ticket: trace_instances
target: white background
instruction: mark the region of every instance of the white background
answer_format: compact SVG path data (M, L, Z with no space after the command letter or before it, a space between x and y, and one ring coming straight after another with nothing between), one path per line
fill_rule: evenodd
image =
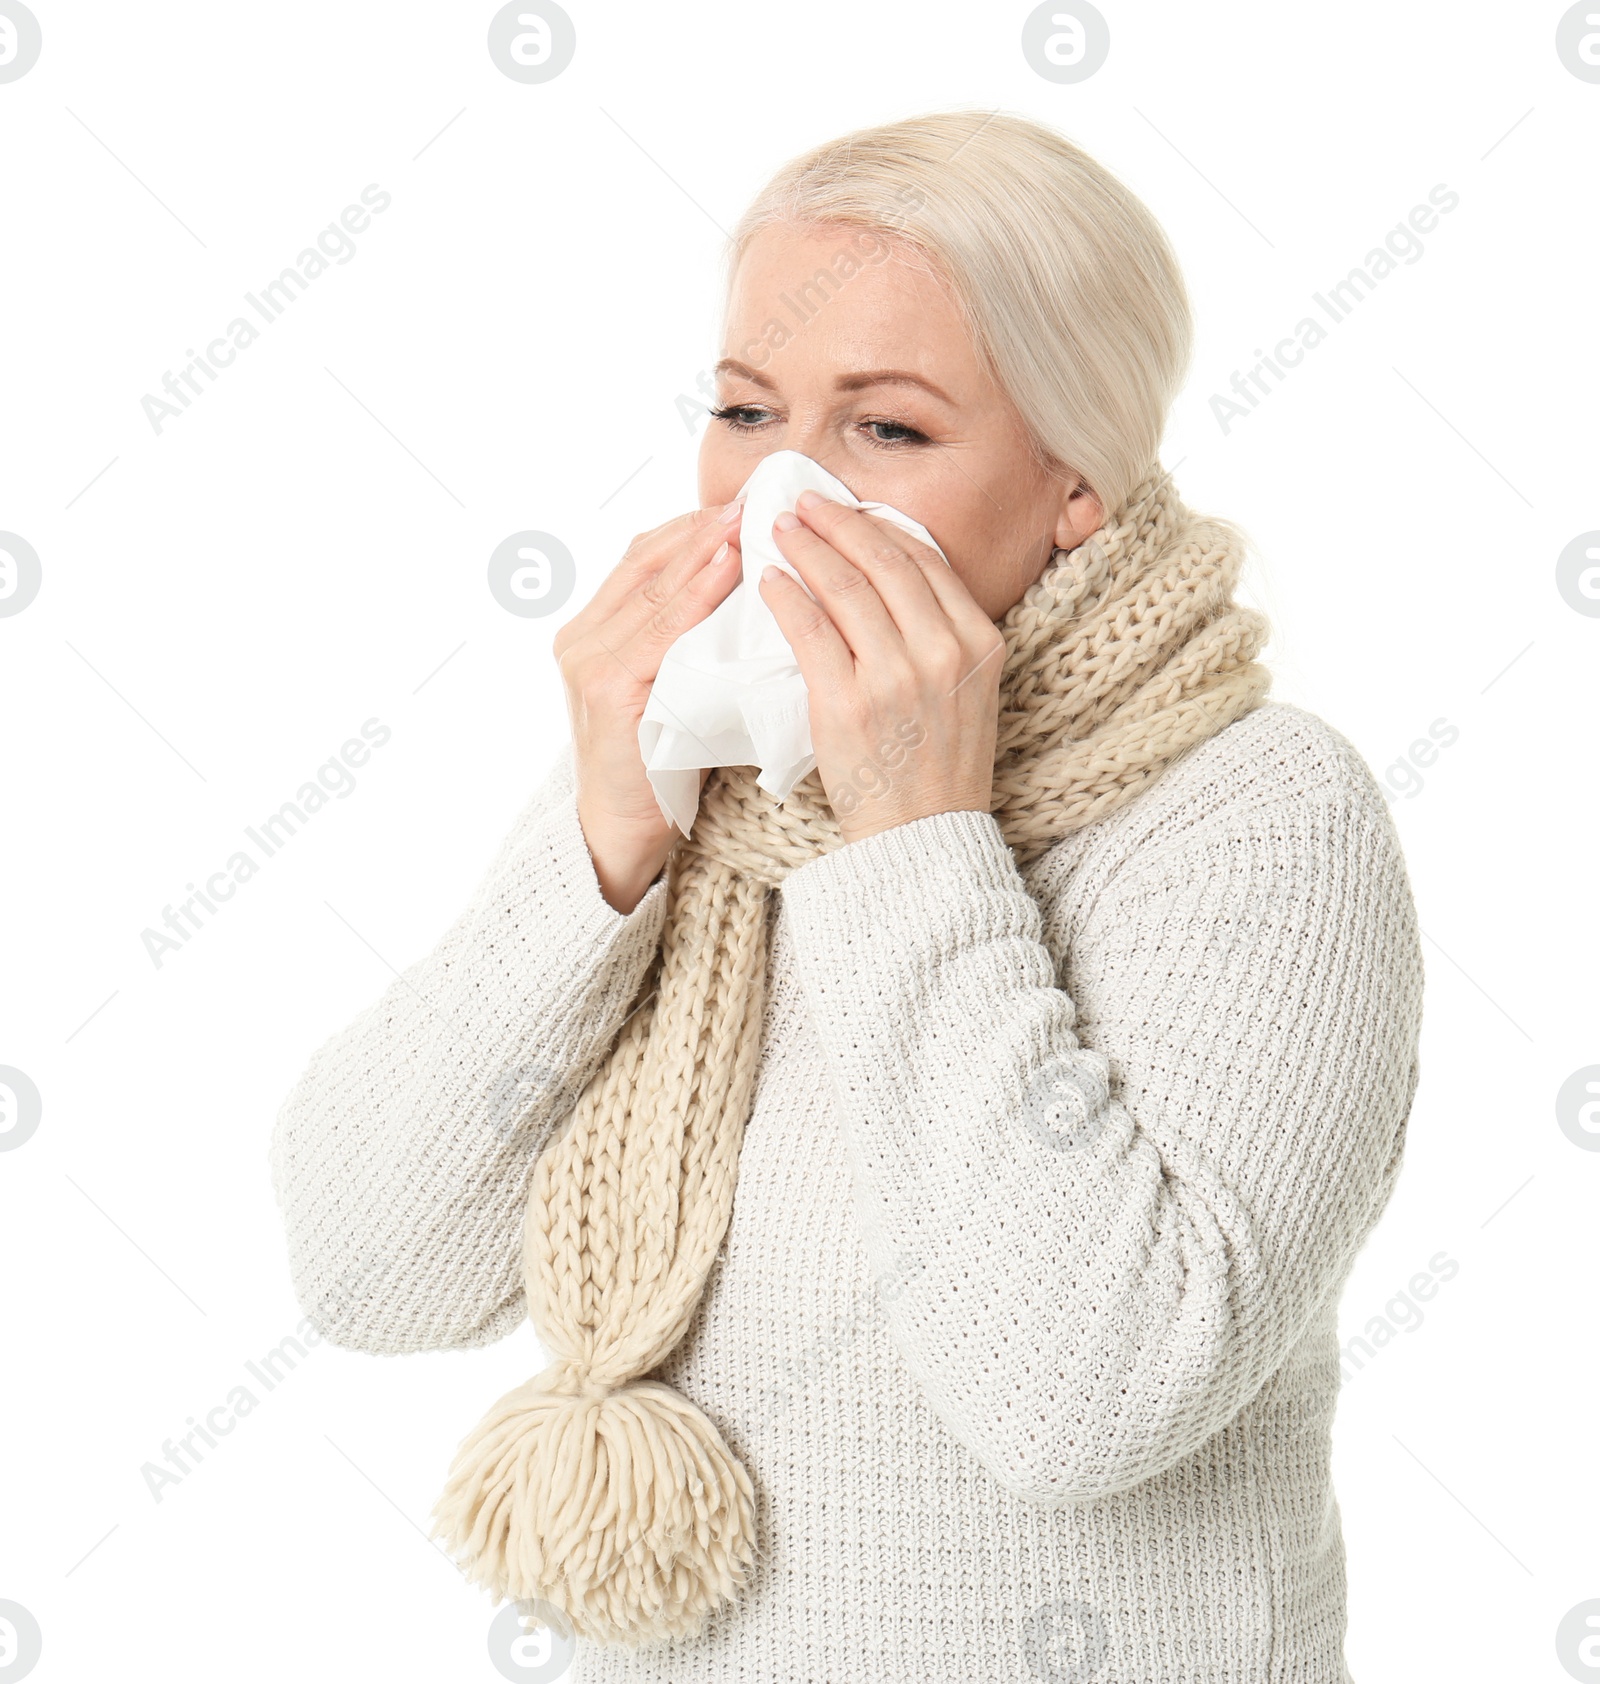
M478 1353L379 1360L323 1346L157 1503L140 1471L300 1320L290 1292L265 1150L274 1111L314 1048L428 949L465 902L567 728L548 653L564 615L518 619L486 587L486 562L508 534L557 534L578 560L577 605L638 532L694 505L698 427L682 413L713 360L721 231L791 154L848 129L941 107L1005 107L1049 121L1121 174L1173 237L1200 329L1163 456L1191 504L1237 519L1258 545L1247 596L1271 616L1276 695L1322 714L1385 776L1436 720L1460 733L1396 803L1429 967L1421 1088L1405 1173L1344 1298L1344 1338L1385 1316L1398 1329L1414 1312L1397 1298L1441 1250L1459 1266L1343 1391L1335 1473L1350 1557L1350 1665L1358 1681L1563 1679L1554 1634L1563 1614L1600 1593L1593 1336L1600 1159L1560 1131L1554 1100L1572 1072L1597 1063L1594 710L1600 620L1565 603L1555 558L1576 535L1600 527L1593 397L1599 87L1564 69L1554 49L1560 7L1103 3L1112 52L1078 86L1043 81L1023 60L1023 6L593 4L571 0L577 56L562 76L528 87L496 70L485 47L491 5L282 3L262 8L36 2L44 50L28 75L0 88L4 202L0 521L42 556L37 600L0 626L5 842L0 1054L39 1085L44 1121L32 1139L0 1157L5 1539L0 1594L29 1608L45 1632L39 1679L495 1679L484 1644L490 1606L421 1534L455 1441L489 1401L539 1365L529 1331ZM140 935L240 846L363 722L382 719L393 738L331 804L159 970ZM1461 202L1272 396L1225 434L1209 404L1441 183ZM158 435L140 410L372 182L393 202L337 264Z

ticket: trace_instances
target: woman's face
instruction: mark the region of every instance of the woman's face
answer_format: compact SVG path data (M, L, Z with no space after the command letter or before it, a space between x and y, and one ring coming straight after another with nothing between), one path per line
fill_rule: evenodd
M1076 478L1054 478L1034 462L1020 414L978 362L955 302L935 279L895 259L885 237L845 226L767 226L753 238L735 276L722 362L717 366L718 406L734 416L709 422L699 460L700 503L709 506L731 502L761 458L785 448L810 456L842 481L859 500L884 502L915 518L932 533L975 600L997 621L1041 574L1054 548L1073 549L1103 523L1100 505Z

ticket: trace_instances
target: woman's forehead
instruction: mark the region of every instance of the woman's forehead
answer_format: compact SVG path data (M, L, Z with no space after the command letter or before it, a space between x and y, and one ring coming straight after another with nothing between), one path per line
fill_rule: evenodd
M960 310L932 274L919 265L897 261L882 239L868 230L774 225L755 234L735 274L718 373L769 385L777 374L820 376L843 389L898 383L909 394L914 380L926 382L942 402L960 401L959 387L981 382L981 370ZM867 239L865 250L853 244L856 235Z

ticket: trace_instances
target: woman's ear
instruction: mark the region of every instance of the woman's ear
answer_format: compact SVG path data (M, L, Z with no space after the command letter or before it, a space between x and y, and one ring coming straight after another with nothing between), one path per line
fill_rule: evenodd
M1084 481L1080 478L1074 480L1072 489L1068 492L1061 505L1054 540L1057 548L1069 551L1077 547L1104 524L1104 513L1100 501Z

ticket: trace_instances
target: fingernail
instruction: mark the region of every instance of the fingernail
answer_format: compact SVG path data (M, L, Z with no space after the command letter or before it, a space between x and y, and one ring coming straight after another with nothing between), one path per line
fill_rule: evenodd
M800 527L802 523L796 514L785 510L776 517L773 524L775 530L784 531L790 531Z
M725 523L731 520L742 511L743 499L739 498L727 505L722 512L721 520Z
M783 570L773 564L768 564L763 569L761 578L763 585L784 576Z
M730 552L730 544L725 540L712 557L710 565L714 567L721 563Z
M796 508L809 510L822 504L827 501L822 495L813 489L808 488L801 493L796 500Z

